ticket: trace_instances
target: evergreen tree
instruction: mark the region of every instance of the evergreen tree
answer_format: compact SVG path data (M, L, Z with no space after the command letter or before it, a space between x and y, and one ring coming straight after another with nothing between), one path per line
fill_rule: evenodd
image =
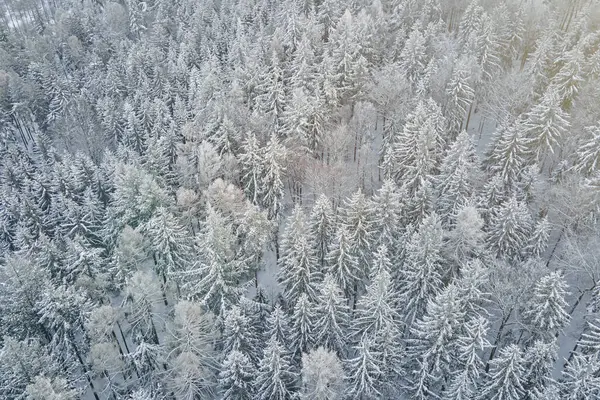
M523 382L525 375L525 368L522 350L514 343L503 348L497 357L490 362L490 372L482 387L479 398L483 399L496 400L514 400L521 399L525 396L525 391L523 387Z
M262 167L263 175L260 180L260 184L264 192L262 196L261 202L263 206L268 212L269 218L278 220L283 205L284 191L284 181L286 169L285 163L286 155L286 148L279 143L276 135L272 134L269 141L264 149Z
M222 364L221 371L219 374L219 385L222 395L222 399L227 400L251 400L253 397L253 381L256 373L255 368L250 361L247 356L239 351L234 350L229 352Z
M412 234L406 246L406 254L401 276L401 286L400 290L401 300L404 305L403 316L409 324L425 310L428 301L433 298L441 291L443 274L442 265L442 236L443 232L437 214L431 214L422 222L417 231Z
M281 258L281 268L278 273L279 281L284 288L284 295L288 304L294 304L300 295L304 293L308 295L310 299L314 299L316 295L316 288L318 283L321 279L321 275L317 268L317 263L312 246L308 243L307 236L303 235L296 239L293 247L286 251L285 258Z
M565 136L570 126L568 116L562 109L558 95L553 88L549 88L544 95L540 103L533 108L528 114L524 123L525 136L529 142L530 152L536 154L536 161L543 166L546 158L549 153L553 154L558 147Z
M531 217L528 208L521 202L517 201L516 196L512 196L511 198L498 207L493 210L493 214L490 223L487 241L490 247L500 255L505 255L511 257L518 255L521 249L527 245L528 239L531 235L532 225Z
M380 189L373 197L373 208L374 212L373 221L374 229L377 233L377 238L373 243L380 243L386 245L391 254L394 254L397 249L398 232L398 228L401 224L404 203L403 194L392 180L386 179Z
M525 371L523 382L523 387L530 398L534 399L543 398L546 391L554 382L552 377L554 367L557 357L557 346L555 341L546 342L542 341L536 341L533 345L527 348L524 355Z
M307 295L302 293L294 306L291 322L292 321L290 340L290 349L295 359L300 355L309 351L313 346L315 342L315 333L316 313Z
M381 398L382 394L380 387L383 375L381 370L377 361L379 354L371 348L371 341L367 337L363 337L360 342L355 348L357 356L347 361L347 369L352 372L349 378L351 385L347 392L352 398L361 399L374 399Z
M531 237L528 244L525 249L525 252L530 254L536 257L541 257L545 251L547 247L551 230L551 226L546 215L540 219L536 224Z
M523 312L523 316L530 326L532 330L532 338L539 339L547 341L552 340L565 327L569 320L569 315L566 310L568 304L566 300L567 293L567 285L560 272L553 272L540 279L533 288L533 292L531 298Z
M359 262L355 254L350 237L350 234L345 226L339 226L333 246L327 257L329 268L329 272L335 279L342 290L346 297L356 296L358 282L361 278Z
M574 167L577 171L587 176L591 175L600 168L600 124L594 126L586 127L587 137L579 146L574 156L575 160Z
M264 189L261 185L261 179L264 173L263 168L263 150L260 146L255 134L251 132L247 134L241 148L241 153L239 156L239 161L241 169L241 179L244 191L253 204L257 204L261 196Z
M560 383L561 398L567 400L582 400L597 397L600 393L600 378L596 375L600 367L600 362L598 358L598 353L588 355L577 354L573 356L566 366L563 372L563 377Z
M149 240L155 261L155 269L157 273L162 279L164 284L167 282L167 278L176 274L180 271L185 270L190 259L192 247L190 239L186 231L173 214L163 207L159 207L155 211L152 217L145 225L143 231Z
M518 179L521 170L525 167L530 156L530 151L528 147L522 120L507 126L501 126L499 130L495 134L496 140L488 152L486 162L489 171L500 176L505 185L510 186L514 184Z
M316 320L314 331L317 339L316 343L336 352L341 356L345 355L346 347L346 330L350 320L349 315L349 309L342 292L332 275L327 274L320 286L320 289L315 306Z
M318 198L313 207L309 220L309 228L311 243L316 253L316 257L322 268L324 268L326 257L332 244L335 226L335 218L331 203L327 197L323 194Z
M488 330L488 324L486 319L482 317L478 317L470 320L464 325L464 331L456 338L456 365L450 374L451 378L450 383L443 394L450 400L464 400L475 398L480 377L484 369L484 364L481 358L483 350L490 345L485 338Z
M457 137L455 142L450 147L440 166L440 175L436 177L437 199L436 204L442 217L446 221L452 221L461 207L465 206L478 182L479 177L477 173L479 167L478 160L473 144L469 135L466 131L462 131Z
M290 337L290 328L287 314L285 313L279 305L275 305L267 321L268 327L266 334L269 337L275 337L275 339L287 349L289 349Z
M358 257L359 267L357 271L360 275L356 276L360 279L368 277L368 268L370 255L372 251L372 245L374 238L373 216L374 212L372 202L360 190L351 196L344 204L340 212L340 224L346 228L351 246L352 253Z
M225 312L223 325L222 344L223 354L230 354L234 352L239 352L248 358L251 362L256 363L258 359L260 341L255 327L249 317L243 314L241 309L237 306L232 306L229 310Z
M460 293L455 285L450 284L436 298L429 301L425 315L417 320L411 328L411 337L407 342L407 352L410 360L416 360L421 365L426 365L427 369L416 369L417 377L414 382L430 381L426 386L426 392L438 392L435 383L440 377L449 376L451 358L456 349L458 333L465 319L465 315L461 307L459 300ZM420 384L410 389L415 393L419 393L422 391Z
M259 363L259 369L254 383L257 398L263 400L271 399L282 400L288 399L292 394L294 387L293 387L296 375L292 368L289 356L283 347L275 337L271 337L268 341L264 350L264 354Z

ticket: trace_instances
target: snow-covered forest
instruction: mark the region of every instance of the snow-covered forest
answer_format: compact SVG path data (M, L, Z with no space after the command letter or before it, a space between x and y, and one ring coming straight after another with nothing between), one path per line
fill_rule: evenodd
M38 400L183 400L206 399L247 400L443 399L452 400L579 400L600 398L600 1L587 0L0 0L0 398Z

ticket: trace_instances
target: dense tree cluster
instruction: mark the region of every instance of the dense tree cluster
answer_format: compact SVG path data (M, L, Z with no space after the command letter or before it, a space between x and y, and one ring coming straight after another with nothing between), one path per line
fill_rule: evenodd
M41 400L268 399L420 399L491 400L592 399L600 395L600 9L596 1L380 0L122 0L5 0L0 11L0 398Z

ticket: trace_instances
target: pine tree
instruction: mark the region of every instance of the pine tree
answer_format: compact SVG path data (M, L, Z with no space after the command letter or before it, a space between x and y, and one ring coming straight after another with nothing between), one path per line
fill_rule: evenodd
M403 206L403 194L392 180L386 179L380 189L373 197L373 211L374 209L373 221L374 229L377 233L377 238L374 243L380 243L386 245L391 254L395 253L397 245L398 236L397 232L402 220Z
M241 289L237 284L247 273L247 266L243 259L238 259L234 245L236 239L233 234L233 228L229 220L209 204L206 211L207 215L206 220L202 223L201 230L197 237L197 245L200 250L199 260L177 276L182 281L181 290L190 297L199 299L208 306L211 311L216 314L227 304L237 304L237 300L241 294Z
M344 225L338 227L335 241L327 257L327 262L329 266L329 272L335 279L337 283L342 290L346 297L356 296L358 282L361 278L359 262L351 241L350 234Z
M574 168L586 176L590 176L596 171L600 169L600 124L594 126L586 127L587 138L580 144L574 156L575 159L574 164Z
M596 397L600 395L600 379L597 375L597 372L600 368L600 362L598 353L587 355L575 354L563 371L563 377L560 383L561 395L561 399L570 400L582 400Z
M372 243L374 238L373 217L374 212L372 202L359 190L350 197L344 204L340 212L340 224L345 227L350 237L348 237L352 247L352 251L358 258L359 264L359 279L365 278L368 274L368 262L372 249Z
M299 296L304 293L308 295L310 299L314 299L316 295L316 288L318 283L321 279L321 275L317 268L317 262L312 247L308 242L307 237L303 235L296 239L293 247L288 250L285 258L281 258L281 268L278 273L279 281L284 289L284 296L288 304L294 304Z
M493 144L487 155L486 163L490 172L495 174L499 174L504 184L511 187L517 180L521 170L525 167L530 156L530 151L528 147L522 120L507 126L501 126L499 130L495 133L497 139Z
M271 399L278 400L284 400L289 399L292 393L294 382L296 375L291 366L290 358L281 344L277 341L275 337L271 337L268 341L264 350L264 354L259 363L259 369L254 384L256 391L256 398L263 400Z
M303 292L299 297L294 307L291 322L292 320L290 339L290 349L295 360L298 357L303 353L308 352L313 346L316 340L315 323L316 325L316 313L313 308L314 306L309 299L307 295Z
M155 261L155 269L157 273L162 279L164 284L167 282L168 277L172 276L180 271L185 270L191 256L192 247L190 238L187 232L172 213L163 207L159 207L155 211L152 217L144 226L143 231L149 240Z
M344 398L345 387L344 382L345 374L340 361L335 353L320 347L308 353L302 353L302 368L301 372L302 380L302 390L300 394L301 399L312 400L340 400Z
M568 286L565 281L560 272L553 272L541 278L539 282L534 286L532 296L523 312L523 316L530 326L532 330L532 337L536 339L547 340L551 340L565 327L569 320L569 315L566 309L568 304L566 300Z
M419 29L418 24L414 24L411 31L398 58L398 61L402 70L404 71L409 82L415 87L420 80L428 62L426 50L426 40L423 34Z
M531 216L525 204L518 201L514 195L501 205L493 210L493 214L490 223L487 241L490 247L500 255L505 255L511 257L518 255L521 249L525 247L531 234L532 226Z
M239 306L232 306L229 310L225 312L223 326L222 342L223 354L229 354L233 352L239 352L246 356L252 363L256 363L259 359L258 352L260 341L256 328L252 323L249 317L243 314Z
M351 99L359 95L364 84L364 80L367 74L367 61L363 55L356 27L356 23L350 11L346 9L342 16L337 20L329 38L330 57L328 74L341 101Z
M469 135L466 131L462 131L457 137L455 142L450 147L440 166L440 175L436 177L437 200L436 203L440 214L445 221L453 221L456 214L460 208L466 205L478 182L479 175L477 172L479 167L478 162L478 158L472 141Z
M480 4L479 5L479 0L472 0L467 7L463 15L459 28L459 39L462 44L466 44L473 33L477 33L481 30L482 16L484 11Z
M464 331L456 338L456 365L450 374L451 378L444 395L448 400L466 400L474 398L477 391L479 380L484 368L484 364L481 358L483 350L490 345L486 339L486 335L488 330L488 323L486 319L482 317L478 317L468 321L464 326Z
M257 204L262 194L261 179L264 173L263 168L263 150L260 146L255 134L253 132L249 132L241 146L241 153L239 156L239 161L241 168L241 179L244 191L253 204Z
M465 319L465 315L459 300L459 292L456 286L450 284L442 292L428 303L425 315L414 323L411 328L411 338L407 340L407 354L410 360L415 360L422 365L427 365L428 369L416 372L420 375L426 373L432 381L427 386L427 392L437 392L434 382L450 373L450 363L457 344L458 333ZM419 394L421 388L417 387L411 390ZM423 378L418 378L414 381L419 382Z
M497 357L490 361L490 373L483 385L480 395L480 399L493 400L514 400L521 399L525 396L525 391L523 387L523 381L525 374L525 368L523 354L522 350L514 343L503 348Z
M227 400L249 400L253 399L253 381L255 378L255 368L246 355L239 351L233 350L228 353L222 364L221 372L219 374L219 385L221 392L222 399Z
M372 278L372 282L367 288L366 293L359 299L352 326L355 337L366 336L373 338L372 345L376 346L386 339L394 341L400 333L399 321L400 317L395 309L397 302L389 271L383 266ZM388 337L381 337L382 334Z
M453 274L457 273L466 260L478 257L485 253L485 234L483 230L484 225L484 221L476 208L471 205L467 205L459 209L455 217L455 224L454 229L447 233L446 255L453 264L454 269Z
M555 87L558 93L559 99L563 108L568 111L573 107L573 103L577 96L581 88L584 81L584 63L585 57L580 48L577 46L564 54L561 58L562 66L556 75L552 79L550 86Z
M453 71L452 76L446 88L447 101L446 108L446 115L448 122L450 132L454 135L459 133L463 127L468 109L475 96L472 80L472 64L473 60L468 57L462 57L458 59Z
M279 305L276 305L267 320L268 328L266 333L267 337L275 337L275 339L287 349L289 349L290 337L290 328L287 314L285 313Z
M382 372L377 361L379 354L371 348L371 341L367 337L363 337L360 342L355 348L357 357L347 360L347 369L353 373L349 376L350 386L348 393L352 398L361 399L373 399L380 398L383 394L380 390L380 386L382 382Z
M542 399L548 387L555 383L552 377L555 363L558 355L557 353L558 349L555 341L546 342L542 341L536 341L533 345L527 348L524 355L525 373L523 380L523 387L531 399Z
M322 194L316 201L313 207L309 220L309 227L310 237L312 238L311 243L316 253L316 257L322 268L324 268L326 257L332 244L335 226L335 218L331 203L326 195Z
M320 286L320 289L315 306L315 311L317 319L314 327L314 331L317 339L316 344L321 345L331 350L336 351L338 355L343 356L346 350L346 332L347 326L350 320L349 315L349 309L342 292L332 275L327 274Z
M278 220L283 205L284 191L284 185L283 181L285 177L286 170L285 161L287 156L285 147L281 145L275 134L272 134L270 139L263 151L262 169L263 173L260 180L260 185L264 191L262 195L261 202L263 206L268 212L269 218Z
M528 141L529 151L535 154L537 162L543 166L546 158L549 154L554 154L568 130L570 126L568 116L561 107L560 100L557 93L553 88L549 88L544 95L540 103L533 108L527 115L524 125L524 134Z
M410 326L411 322L424 311L428 301L434 297L441 291L443 274L442 267L442 236L443 232L437 214L431 214L423 220L417 231L412 234L406 246L406 254L401 276L401 300L404 305L403 316Z
M528 244L525 249L524 249L526 253L530 254L535 257L541 257L544 253L547 247L552 227L549 222L546 215L538 220L536 224Z
M383 168L385 175L395 180L400 187L405 187L410 197L414 195L427 181L431 180L431 176L436 170L441 157L443 122L443 117L437 104L432 101L420 101L413 112L406 117L406 122L402 130L389 145L384 155Z

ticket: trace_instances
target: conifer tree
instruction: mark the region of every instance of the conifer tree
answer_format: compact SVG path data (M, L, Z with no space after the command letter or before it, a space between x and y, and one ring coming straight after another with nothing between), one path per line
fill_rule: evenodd
M586 176L592 175L596 171L600 169L600 124L594 126L586 127L587 138L585 138L579 146L574 156L575 159L574 164L574 168Z
M567 285L560 272L552 272L539 280L534 287L532 295L523 313L525 319L531 327L533 338L547 341L551 341L562 329L569 322L569 315L566 309L568 304L566 300L567 292Z
M484 382L480 395L480 399L499 400L513 400L522 399L525 394L523 386L523 382L525 375L525 368L523 354L522 350L514 343L503 348L497 357L490 362L491 367L489 375Z
M250 361L248 357L239 351L234 350L229 352L222 364L222 368L219 374L219 385L222 395L222 399L227 400L251 400L253 397L253 381L255 377L255 368Z
M262 156L263 150L260 146L255 134L253 132L249 132L241 146L241 153L239 156L239 161L241 169L241 178L244 191L253 204L257 204L261 196L264 189L261 185L261 179L264 173Z
M404 203L403 194L392 180L386 179L380 189L373 197L373 208L374 212L373 221L374 229L377 233L377 238L375 243L385 244L392 255L396 250L398 236L397 232L402 220L403 207Z
M284 346L284 348L289 349L290 337L290 328L287 314L283 311L280 305L275 305L270 315L267 320L268 328L266 333L267 337L275 337L278 342Z
M267 210L269 218L278 220L283 205L284 191L284 181L286 170L286 148L281 145L276 135L272 134L263 152L262 168L263 174L260 180L260 185L263 189L263 193L261 199L262 206Z
M525 350L524 358L525 368L525 373L523 381L523 387L530 398L535 399L542 398L549 387L555 383L552 377L554 367L557 357L557 346L556 341L552 340L548 342L537 341Z
M254 384L257 398L263 400L271 399L280 400L289 399L294 389L295 373L292 368L289 355L275 337L271 337L268 341L264 350L264 354L259 363L259 369Z
M488 329L488 324L486 319L482 317L478 317L470 320L464 326L464 331L456 338L456 364L450 374L451 378L444 394L449 400L464 400L475 398L479 382L480 377L484 369L484 364L481 358L483 350L489 346L486 336Z
M563 377L560 383L561 398L567 400L579 400L597 397L600 393L600 379L596 373L600 367L600 362L598 353L587 355L576 354L568 363L563 372Z
M248 358L251 362L256 363L259 358L259 347L260 341L255 328L252 323L249 317L243 314L239 306L232 306L229 310L225 312L223 325L222 344L223 354L230 354L233 352L239 352Z
M457 137L455 141L450 147L440 166L440 175L436 177L437 200L436 203L440 214L445 221L452 221L454 217L461 207L465 206L478 182L478 176L477 171L479 167L478 160L473 144L469 135L466 131L462 131Z
M490 223L488 237L487 241L491 248L501 255L505 255L511 257L518 255L521 249L527 245L532 229L532 222L531 217L527 208L522 202L517 201L516 196L513 196L501 205L493 210L493 214Z
M343 291L346 297L356 296L358 282L361 278L359 262L351 242L350 234L344 225L338 227L334 244L327 257L327 261L329 266L329 272Z
M309 351L313 346L316 340L315 323L316 325L316 313L313 308L314 306L310 301L307 295L303 292L299 297L294 307L291 320L290 349L294 359L295 359L302 354Z
M347 369L352 372L349 379L351 385L347 393L353 398L362 400L381 398L382 394L380 386L382 383L382 372L377 361L379 354L371 348L371 340L364 336L355 348L357 356L347 361Z
M321 266L321 268L325 268L325 260L332 244L335 227L335 218L331 203L326 195L322 194L318 198L313 207L309 220L309 228L311 243L313 246L316 253L317 260Z
M530 156L530 151L528 147L522 120L502 127L496 132L496 141L494 142L487 155L486 164L488 169L491 173L498 174L502 178L502 182L509 187L517 181L521 170L525 167Z
M155 211L152 217L145 225L143 230L150 243L155 261L155 270L166 284L168 277L175 275L186 268L190 258L192 248L190 239L187 232L172 213L163 207L159 207Z
M315 306L316 320L314 331L317 339L316 344L321 345L331 350L336 351L338 355L343 356L346 350L346 330L350 320L349 315L349 308L343 294L332 275L327 274L320 286L320 289Z
M404 305L403 316L409 324L425 310L428 301L433 298L441 291L444 272L442 268L442 236L443 232L437 214L432 214L424 219L417 231L412 234L406 246L406 254L403 269L401 275L401 286L400 290L401 300Z
M528 114L524 123L525 137L527 138L531 153L535 154L536 162L543 167L545 159L550 154L554 154L568 130L570 126L568 116L561 107L560 100L554 88L550 87L546 92L542 98L540 103L534 107Z
M287 251L285 258L281 258L281 268L278 274L279 280L284 289L284 294L286 301L290 304L294 304L299 296L304 293L308 295L310 299L314 299L316 295L316 288L318 283L321 279L321 275L317 267L317 262L312 247L308 242L307 237L303 235L296 240L293 247Z

